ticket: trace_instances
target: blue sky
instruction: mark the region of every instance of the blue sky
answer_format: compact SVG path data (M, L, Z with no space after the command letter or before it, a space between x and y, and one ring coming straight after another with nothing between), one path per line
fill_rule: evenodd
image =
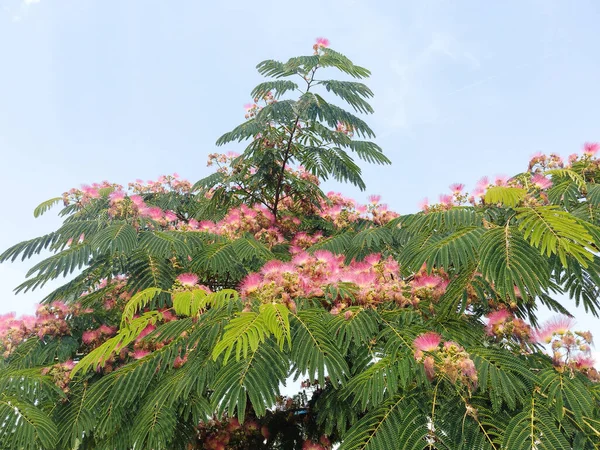
M500 2L446 1L307 0L300 2L230 0L222 2L135 0L0 0L0 188L4 195L4 213L0 221L0 248L45 233L60 224L54 212L34 220L32 213L34 206L75 186L106 179L124 184L137 178L150 179L174 171L194 181L207 174L206 159L218 137L242 121L250 90L261 79L253 68L260 60L308 54L317 35L329 38L332 47L374 72L368 84L375 93L375 114L368 119L393 165L363 168L369 192L379 194L396 212L413 212L423 197L436 198L453 182L463 182L472 187L482 175L513 174L525 169L530 155L538 151L566 155L579 150L584 141L600 140L600 101L598 33L600 3L596 1L517 0ZM14 296L11 289L21 282L30 264L0 264L0 312L30 313L42 293ZM580 327L600 330L600 320L577 314ZM330 184L364 202L368 194Z

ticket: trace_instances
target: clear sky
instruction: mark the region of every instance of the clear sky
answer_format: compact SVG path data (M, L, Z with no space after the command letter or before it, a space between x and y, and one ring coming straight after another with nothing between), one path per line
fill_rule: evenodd
M538 151L567 155L579 150L582 142L600 140L600 36L600 2L594 0L429 1L327 0L282 1L114 0L0 0L0 190L3 194L3 212L0 221L0 249L55 229L59 223L54 211L36 220L31 213L37 204L80 184L108 180L124 184L137 178L156 179L160 174L176 172L194 181L209 173L205 163L217 137L243 121L243 104L249 101L249 92L260 79L254 68L260 60L310 54L316 36L328 37L332 47L374 72L368 84L375 93L375 114L367 119L377 134L377 141L394 163L390 167L364 167L369 193L381 194L385 202L400 213L414 212L423 196L435 199L454 181L472 186L482 175L513 174L525 170L530 156ZM0 312L30 313L44 292L14 296L11 290L22 281L30 264L0 264ZM600 321L577 312L579 326L600 333ZM330 185L364 202L367 195L350 188Z

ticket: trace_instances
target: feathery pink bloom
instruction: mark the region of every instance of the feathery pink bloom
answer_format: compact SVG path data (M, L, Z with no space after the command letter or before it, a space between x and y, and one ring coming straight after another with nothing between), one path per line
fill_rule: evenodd
M551 343L552 337L556 334L563 334L569 330L574 324L574 320L572 318L565 316L557 316L545 322L543 326L539 329L535 331L533 336L535 340L541 343Z
M575 366L579 369L588 369L594 367L595 362L594 358L589 356L585 356L584 354L579 354L575 356Z
M141 349L137 349L139 350L135 350L132 355L134 359L138 360L150 354L150 351Z
M497 175L495 178L495 185L498 186L504 186L507 184L508 178L507 176L503 175Z
M431 381L434 379L435 375L435 361L433 357L429 355L425 357L423 363L424 363L424 367L427 378Z
M240 289L241 293L245 296L250 294L254 292L259 288L262 283L262 276L258 273L252 273L245 277L245 278L240 285Z
M419 208L423 211L427 211L429 207L429 202L428 198L425 198L419 202Z
M491 336L494 335L494 328L497 326L502 324L508 320L512 318L512 314L508 311L504 309L500 309L502 310L495 311L491 313L486 317L488 321L486 328L486 333Z
M117 190L112 192L109 195L109 199L113 202L118 202L122 201L125 197L125 193L123 191Z
M98 329L98 330L101 334L108 335L112 335L116 333L116 327L112 327L105 324L102 324Z
M486 176L485 176L478 180L476 184L476 188L479 188L484 190L488 188L490 183L489 182L489 178Z
M437 350L441 341L441 336L434 332L428 332L418 336L413 342L414 347L422 352L427 351L432 351Z
M600 143L594 142L585 142L583 146L583 154L589 156L594 156L600 149Z
M381 196L379 195L370 195L368 198L369 202L373 205L374 205L378 204L381 199Z
M144 216L146 216L154 220L160 220L163 216L163 212L161 208L159 207L146 207L143 212Z
M249 111L257 106L256 104L252 103L246 103L248 104L244 104L244 109L247 111Z
M508 310L502 309L501 310L495 311L491 313L486 317L488 321L488 325L494 325L499 324L503 322L512 317L512 315Z
M329 47L330 43L328 39L322 37L318 37L316 40L316 44L318 47L322 47L326 48Z
M425 288L432 289L440 285L444 281L442 278L435 275L422 275L414 278L412 284L413 289Z
M130 199L136 206L141 207L145 205L145 203L143 199L140 195L133 195L129 197Z
M172 222L177 220L177 216L174 212L170 211L166 211L165 214L165 219L168 221Z
M147 336L148 335L157 328L155 327L157 326L150 324L143 329L136 339L136 340L140 340Z
M454 193L452 194L459 194L463 191L464 187L464 184L456 183L449 185L450 190Z
M98 338L98 334L97 330L88 330L83 332L82 337L82 342L86 344L90 344Z
M543 189L547 189L551 187L553 183L552 182L552 181L540 174L535 174L531 179L532 184L538 188Z
M440 203L446 206L452 206L453 204L453 199L451 195L441 194L439 197L439 199Z
M176 280L180 282L182 285L187 286L193 286L197 284L199 280L199 278L196 274L190 273L184 273L177 276Z
M61 364L64 369L70 370L74 368L75 366L75 362L71 359L70 359Z

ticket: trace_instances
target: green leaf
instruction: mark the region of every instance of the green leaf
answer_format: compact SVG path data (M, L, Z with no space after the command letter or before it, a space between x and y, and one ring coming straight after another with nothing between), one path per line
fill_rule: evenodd
M139 292L132 296L130 300L126 304L122 314L121 323L122 327L126 326L129 321L130 323L135 314L140 310L141 310L149 303L159 294L163 292L162 289L150 287Z
M543 206L541 207L519 208L517 216L519 230L524 232L524 237L534 246L540 248L541 253L547 256L557 254L563 265L567 266L567 255L572 256L585 267L593 259L594 253L598 252L592 237L581 221L575 218L567 212L560 210L558 206Z
M519 288L520 292L539 297L549 285L550 275L547 261L533 248L524 240L522 234L508 225L504 227L489 229L482 235L480 252L480 269L484 278L490 282L494 283L494 288L504 298L508 297L516 301L515 286Z
M527 190L519 187L503 186L492 186L487 189L484 199L487 204L495 204L499 203L509 207L515 207L524 199L527 194Z
M121 223L108 226L97 234L92 240L90 245L97 248L102 252L107 252L114 253L121 252L126 254L132 252L137 245L137 233L134 227L127 223Z
M61 197L57 197L50 199L43 202L35 208L34 213L33 213L35 218L39 217L56 204L63 200L63 198Z

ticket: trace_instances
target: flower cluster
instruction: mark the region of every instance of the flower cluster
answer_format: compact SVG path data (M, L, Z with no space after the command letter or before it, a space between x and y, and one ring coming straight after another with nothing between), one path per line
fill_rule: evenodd
M71 204L75 204L81 207L89 203L93 199L101 198L101 192L104 190L110 191L115 190L122 190L122 186L117 184L111 183L104 181L101 183L94 183L91 185L84 185L80 188L73 188L62 195L64 205L67 206Z
M488 189L494 186L506 186L524 188L529 188L533 190L524 200L525 203L535 205L539 201L538 196L544 201L544 191L552 187L553 183L543 174L548 170L572 167L576 163L582 162L600 167L600 162L592 159L600 149L600 143L587 142L583 145L582 156L573 154L568 157L568 163L564 163L563 159L558 155L553 153L546 155L539 152L531 157L528 168L528 174L524 176L510 179L503 176L498 176L492 181L487 177L481 178L470 195L464 192L464 185L456 183L450 186L451 195L445 194L440 195L438 204L430 204L427 198L422 201L419 206L425 212L443 211L468 203L475 205L481 205Z
M72 370L75 366L75 362L71 359L62 363L58 363L48 367L42 369L42 374L51 376L55 384L66 394L70 392L69 386L71 379L70 374Z
M186 194L191 191L192 185L187 179L181 179L177 173L170 175L161 175L156 181L150 180L146 182L139 179L132 183L129 183L129 187L134 193L139 195L150 194L162 194L172 192L182 194Z
M530 340L532 331L530 326L520 319L514 317L511 312L505 309L501 309L491 313L486 316L487 321L486 332L488 336L492 336L499 340L513 338L521 342L527 342Z
M257 444L262 443L270 437L270 432L268 426L259 424L261 423L255 418L249 418L241 425L236 417L220 419L214 418L208 421L200 423L198 427L198 439L204 449L217 450L224 450L227 448L247 448L239 445L247 445L253 442Z
M444 294L449 283L448 275L441 268L432 270L429 274L425 263L418 272L413 277L410 283L411 291L411 301L415 306L422 300L427 300L435 302Z
M347 135L349 137L353 137L354 133L354 131L351 125L343 123L339 121L338 121L336 125L336 131L343 134Z
M433 380L436 376L445 376L455 385L458 381L472 391L476 388L478 379L477 372L474 364L469 355L464 348L455 342L451 341L442 342L442 337L438 334L434 332L428 332L418 336L413 342L415 359L424 364L426 375L429 380Z
M329 192L327 195L327 199L321 202L318 214L326 220L331 221L336 228L343 228L361 219L370 220L379 225L384 225L400 215L389 210L387 205L379 203L381 197L377 195L369 196L369 205L360 205L355 200L345 197L341 193Z
M25 315L17 318L15 314L11 313L0 315L0 349L4 358L7 358L15 349L23 341L36 335L40 340L47 336L63 336L70 333L70 328L66 318L74 312L73 308L60 301L57 301L52 303L39 305L34 316Z
M536 341L543 344L550 344L553 354L553 362L558 371L562 371L567 369L582 372L591 379L595 381L600 381L600 374L594 367L595 360L591 355L591 345L593 341L592 335L589 331L585 332L570 330L574 325L574 320L565 316L560 316L549 320L540 328L534 331L533 337Z
M332 313L337 314L352 305L373 305L386 301L394 301L403 306L409 305L409 301L405 296L405 283L400 279L398 263L391 258L383 260L379 254L368 255L361 263L354 261L348 265L344 264L344 256L320 249L312 254L302 251L297 252L289 263L275 260L266 263L260 272L248 275L240 285L241 296L248 300L256 298L264 303L279 302L286 304L291 310L296 310L295 300L299 298L328 298Z
M313 46L314 54L317 55L324 48L328 48L330 44L329 40L325 38L321 37L317 38L315 43Z

